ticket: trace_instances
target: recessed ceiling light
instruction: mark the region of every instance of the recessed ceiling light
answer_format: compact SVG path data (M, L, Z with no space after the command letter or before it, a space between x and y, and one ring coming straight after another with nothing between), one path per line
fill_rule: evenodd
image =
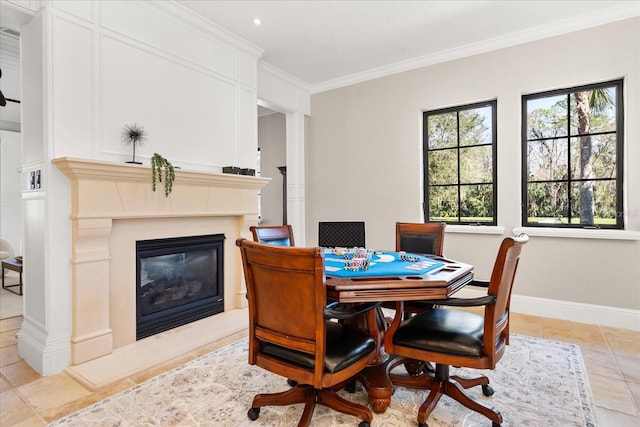
M261 25L261 19L256 17L253 21L254 25L259 26L257 25Z

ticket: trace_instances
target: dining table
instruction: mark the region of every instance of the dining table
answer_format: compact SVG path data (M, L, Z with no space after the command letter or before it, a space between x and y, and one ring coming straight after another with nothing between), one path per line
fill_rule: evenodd
M366 255L353 250L325 248L325 268L327 300L345 303L359 303L409 301L424 301L447 298L461 289L473 280L473 266L465 263L441 256L422 254L410 254L402 252L368 250ZM356 325L370 331L376 340L378 355L376 359L358 375L357 380L366 388L371 408L378 413L384 413L389 406L393 389L393 385L389 377L388 368L391 357L384 350L383 341L388 322L381 307L375 309L374 321L368 321L372 317L363 316L354 321ZM361 259L354 262L352 258Z

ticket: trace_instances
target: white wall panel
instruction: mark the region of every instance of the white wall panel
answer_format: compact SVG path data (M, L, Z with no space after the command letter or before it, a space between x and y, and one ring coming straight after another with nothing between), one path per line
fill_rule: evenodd
M223 165L233 163L238 143L235 130L236 116L236 88L232 84L183 64L141 49L125 42L104 36L101 41L100 74L100 91L101 131L100 140L104 151L110 153L121 153L130 158L131 148L124 146L120 139L120 131L124 125L135 122L144 126L149 135L147 142L137 153L147 157L157 152L179 165L181 161L198 161L205 164ZM252 114L256 117L255 101Z
M257 86L257 63L256 58L249 55L242 53L238 53L238 81L242 84L255 89Z
M236 51L206 36L195 31L184 24L138 2L116 2L104 1L99 3L101 10L101 27L115 31L172 55L233 79L237 79L237 70Z
M257 99L255 91L240 89L238 90L239 96L239 113L238 131L240 143L239 158L235 165L245 168L251 168L256 169L257 165L257 150L258 146L257 139Z
M52 56L54 72L53 77L53 105L52 114L53 136L55 143L53 156L62 155L85 158L90 158L92 153L93 120L92 109L92 33L91 29L58 17L53 17L54 36L52 46Z
M89 21L94 21L95 6L94 2L87 1L67 0L56 0L51 3L55 9L62 11L82 19Z

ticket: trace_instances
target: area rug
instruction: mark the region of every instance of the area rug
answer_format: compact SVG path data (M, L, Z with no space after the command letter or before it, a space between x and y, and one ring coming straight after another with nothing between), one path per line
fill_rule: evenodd
M52 423L49 426L226 426L296 426L302 413L302 404L279 407L268 406L261 409L259 418L252 422L246 417L254 394L282 391L288 388L286 380L257 367L247 365L247 339L245 338ZM580 348L575 345L511 334L510 346L494 371L481 371L489 377L496 394L491 397L483 396L479 386L471 391L476 398L487 401L501 410L504 419L503 426L594 426L593 400ZM384 414L375 414L371 425L380 427L415 426L417 409L426 397L426 393L397 386L390 406ZM491 422L478 414L472 412L445 396L427 421L430 427L488 426ZM326 427L357 426L360 421L356 417L345 415L318 405L314 413L311 425ZM366 392L358 383L356 393L339 392L345 398L367 404ZM478 371L452 368L452 374L477 374Z
M0 319L4 319L12 317L20 316L23 314L22 301L23 297L15 294L5 289L0 288ZM19 278L18 274L8 270L5 279L5 286L19 284ZM15 291L19 288L15 287L11 289Z

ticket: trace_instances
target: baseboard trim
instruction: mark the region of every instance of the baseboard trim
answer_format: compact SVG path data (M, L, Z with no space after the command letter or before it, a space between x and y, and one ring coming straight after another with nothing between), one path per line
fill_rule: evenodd
M60 372L69 363L70 359L69 336L61 337L57 339L48 339L40 324L34 322L28 316L24 316L20 331L18 333L18 338L17 345L18 355L28 364L39 373L44 376L52 375Z
M615 307L547 299L513 294L511 300L511 312L525 314L598 325L640 331L640 310L627 309ZM486 289L468 286L455 295L460 296L474 297L486 294Z

